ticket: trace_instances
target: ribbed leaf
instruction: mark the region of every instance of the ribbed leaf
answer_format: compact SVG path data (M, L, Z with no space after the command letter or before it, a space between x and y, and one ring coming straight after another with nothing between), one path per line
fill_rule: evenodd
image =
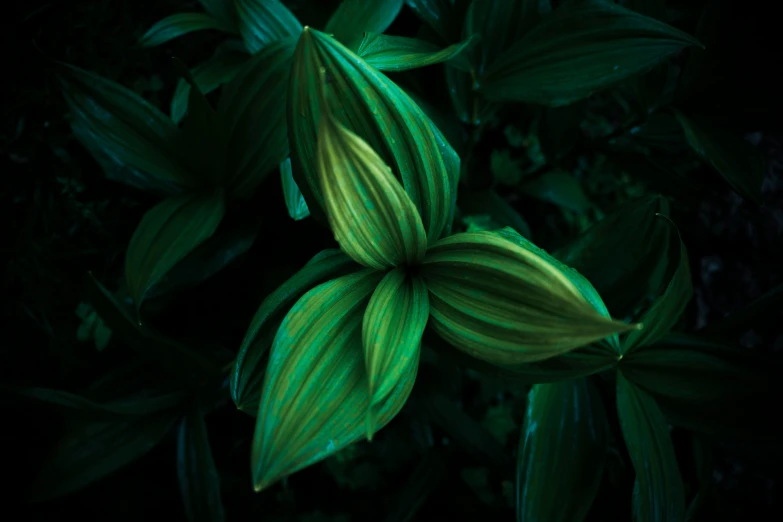
M368 387L361 345L361 323L370 295L382 277L381 273L369 269L322 284L304 295L294 306L284 320L275 338L262 394L252 452L252 472L256 490L263 489L285 476L321 460L360 439L365 433L365 419L369 401ZM377 429L382 428L400 411L412 388L416 374L411 374L402 380L379 408L377 414Z
M125 264L125 274L129 292L137 309L140 308L147 290L165 275L170 269L213 234L223 217L225 210L224 196L220 190L208 195L191 194L169 198L155 206L144 215L131 240L126 253Z
M221 21L207 14L195 12L196 13L179 13L171 15L154 24L138 41L138 45L144 47L151 47L160 45L173 39L195 31L210 29L218 30L228 32L232 32L230 27L225 26Z
M629 333L622 343L622 351L626 356L640 346L652 344L666 335L677 322L693 295L693 290L687 252L678 233L679 252L677 256L677 265L664 293L654 301L650 308L641 316L640 321L645 328ZM673 225L669 220L669 227ZM667 221L669 218L660 218Z
M381 71L402 71L448 61L456 67L466 67L458 59L465 51L478 40L470 39L442 48L429 42L419 39L385 35L366 32L357 53L370 65Z
M587 380L583 378L533 386L528 396L526 416L520 439L517 460L517 521L522 522L542 521L553 522L583 522L600 487L607 451L608 420L600 396Z
M208 94L222 85L231 81L249 60L250 56L243 48L238 49L237 45L242 43L233 39L219 46L211 57L191 70L191 76L203 94ZM182 78L178 83L170 107L171 117L174 122L179 123L186 114L190 90L190 84Z
M427 245L427 239L421 220L413 203L401 185L380 158L365 141L336 121L328 107L328 102L323 102L324 113L320 119L318 145L318 174L330 226L341 248L355 261L370 268L385 269L404 263L413 264L422 261Z
M442 240L429 249L422 268L430 293L432 323L437 333L451 344L477 358L500 364L513 364L543 360L634 327L602 316L561 270L535 252L519 246L519 240L511 241L494 232L462 233Z
M488 67L482 81L480 89L489 99L497 101L517 101L555 106L565 105L587 97L597 90L612 86L630 77L648 70L665 58L688 46L700 45L694 38L668 25L603 0L587 0L567 4L542 20L536 27L512 46Z
M355 52L359 47L365 33L382 33L388 28L398 15L403 5L403 0L376 0L369 2L365 0L342 0L340 5L328 21L324 31L332 35L348 48Z
M290 158L280 163L281 182L283 190L284 200L290 217L296 221L306 218L310 215L309 210L302 194L293 177Z
M234 0L198 0L207 13L221 22L225 26L231 28L232 33L238 33L238 24L237 13Z
M298 37L302 29L300 22L280 0L234 0L239 22L239 31L243 38L247 49L250 53L254 54L273 42L291 37Z
M320 118L321 68L326 70L326 95L336 119L368 144L400 180L419 211L429 240L433 241L450 228L456 194L456 185L459 175L459 158L430 120L404 92L383 75L328 35L308 28L302 35L295 55L288 98L288 121L292 163L296 180L314 217L323 218L323 195L319 185L316 164L316 144L318 140L318 122Z
M693 149L702 159L708 163L742 196L759 205L762 204L761 188L766 170L764 157L759 149L752 146L741 137L712 123L703 121L697 118L687 116L677 110L676 116L685 132L686 138Z
M227 168L230 174L227 183L232 189L233 194L242 197L249 197L265 176L279 165L288 155L287 128L285 114L286 90L294 40L288 39L270 45L250 59L245 66L225 88L218 107L218 117L228 137Z
M639 522L683 522L685 511L685 502L683 484L667 424L665 419L654 399L650 395L627 380L621 372L617 372L617 404L620 423L624 439L637 476L638 493L635 497L635 511L638 515Z
M213 457L208 437L204 415L194 407L182 420L179 425L177 441L177 467L181 496L189 522L219 522L225 520L225 516L220 489L220 480Z
M61 69L64 88L63 93L71 111L72 125L78 126L77 137L87 136L89 141L88 148L95 148L118 164L124 165L150 175L166 184L189 188L194 186L199 181L193 178L180 161L177 147L180 137L180 131L170 119L139 96L122 86L92 73L64 64Z
M360 269L348 256L338 250L323 250L314 257L298 272L265 298L252 320L238 352L230 378L230 387L231 395L238 409L252 415L256 414L264 377L263 357L270 347L281 322L290 309L304 294L320 284Z
M367 437L371 440L375 430L375 409L402 380L415 373L419 363L421 340L429 315L429 305L427 287L420 277L407 275L405 268L398 268L388 273L379 284L373 293L363 318L362 331L362 341L369 388L370 404L367 420Z

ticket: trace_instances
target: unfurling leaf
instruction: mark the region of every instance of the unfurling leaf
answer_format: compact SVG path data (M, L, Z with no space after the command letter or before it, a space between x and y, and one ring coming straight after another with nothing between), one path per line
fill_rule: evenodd
M288 311L304 294L320 284L361 269L347 256L337 249L322 251L314 257L298 272L265 298L252 320L239 349L230 378L230 391L237 408L251 415L256 415L264 376L263 356L267 354L279 326Z
M527 410L520 440L517 461L517 521L522 522L542 521L553 522L583 522L600 487L607 451L608 420L600 396L586 378L547 384L538 384L533 386L528 396ZM560 495L567 490L569 495Z
M177 467L181 496L189 522L222 522L225 518L220 488L220 480L212 454L203 413L194 407L180 422L177 438Z
M328 107L328 103L324 101L318 140L318 174L328 220L337 241L345 252L358 263L371 268L386 269L403 263L414 264L422 261L427 245L427 238L416 207L389 169L365 141L336 121Z
M370 33L366 33L357 52L368 64L382 71L403 71L443 62L450 61L456 67L466 67L456 59L477 40L469 39L442 49L438 46L427 41L410 38Z
M145 294L154 284L165 276L170 269L213 234L223 217L225 210L224 196L221 190L208 195L191 194L169 198L158 204L145 214L133 235L127 250L125 261L125 274L129 292L137 309L141 307Z
M325 458L361 439L365 433L365 417L370 404L361 339L362 318L371 295L383 274L367 269L320 285L303 296L288 313L275 337L262 393L252 452L252 473L256 490L264 489L283 477ZM376 430L382 428L400 411L412 388L415 378L414 373L404 377L377 410ZM313 316L313 309L320 312Z
M432 320L435 331L449 343L477 358L500 364L513 364L543 360L633 328L602 315L561 270L536 252L526 249L517 241L511 241L492 231L458 234L439 241L428 250L421 270L429 288Z
M306 218L310 215L309 210L302 194L293 177L290 158L280 163L281 182L283 190L284 200L290 217L296 221Z
M617 372L617 408L623 436L636 473L638 492L634 497L634 510L638 515L639 522L683 522L685 511L685 501L683 484L666 420L659 407L651 396L626 379L622 372Z
M398 15L403 5L403 0L376 0L372 1L360 0L343 0L339 6L328 21L324 31L332 35L349 49L355 52L358 48L365 33L382 33L388 28Z
M324 199L317 169L318 124L322 113L321 98L328 98L335 119L367 144L402 182L404 188L418 210L429 240L433 241L449 231L456 199L456 186L459 174L459 158L430 120L399 87L330 36L312 29L305 29L295 52L288 101L288 130L294 176L314 218L323 219ZM321 69L325 69L325 76L322 82Z
M298 36L303 29L299 21L280 0L234 0L238 17L239 31L243 38L247 49L250 53L254 54L270 44L280 40Z
M593 92L615 85L628 78L648 70L665 58L688 46L700 45L693 37L664 23L602 0L588 0L567 4L543 19L536 27L510 47L487 68L479 89L488 99L496 101L516 101L555 106L565 105L590 96Z
M401 381L416 372L419 362L421 340L429 314L429 305L427 287L421 278L407 274L405 268L398 268L388 273L382 280L374 291L364 315L362 329L362 341L369 388L370 404L367 420L367 436L370 440L375 430L375 409Z
M160 45L173 39L195 31L210 29L218 30L231 33L232 31L231 27L225 25L219 20L204 13L178 13L169 16L161 20L152 26L138 41L138 45L144 47L150 47Z

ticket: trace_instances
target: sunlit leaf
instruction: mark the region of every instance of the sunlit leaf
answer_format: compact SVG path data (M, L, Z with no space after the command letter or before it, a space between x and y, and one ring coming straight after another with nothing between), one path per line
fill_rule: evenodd
M443 48L429 42L412 38L371 33L366 33L357 52L368 64L382 71L402 71L448 61L456 67L465 66L456 59L477 40L471 39Z
M324 31L332 35L349 49L353 51L357 51L365 33L382 33L388 28L398 15L403 5L403 0L376 0L369 2L365 0L343 0L327 23Z

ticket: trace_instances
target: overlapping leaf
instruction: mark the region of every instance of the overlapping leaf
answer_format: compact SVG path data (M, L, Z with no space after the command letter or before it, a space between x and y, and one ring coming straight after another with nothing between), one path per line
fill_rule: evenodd
M612 86L630 77L648 70L665 58L688 46L700 45L693 37L661 22L621 7L615 3L598 0L568 3L546 17L532 30L513 45L488 68L481 82L480 91L490 99L497 101L517 101L555 106L565 105L587 97L597 90Z
M280 0L235 0L235 5L238 18L239 31L249 52L254 54L273 42L298 36L303 29L299 21Z
M332 35L349 49L353 51L357 51L365 33L382 33L388 28L398 15L403 5L403 0L377 0L370 2L363 0L343 0L326 24L325 32Z
M139 40L138 45L145 47L150 47L160 45L173 39L195 31L210 29L231 32L231 27L225 25L219 20L207 14L195 12L193 13L179 13L171 15L161 20L152 26Z
M305 218L309 216L309 210L301 192L293 177L290 158L280 163L281 184L282 184L284 200L290 217L297 221Z
M448 61L454 66L460 68L468 67L463 61L457 60L477 39L470 39L449 46L442 49L435 44L419 39L370 33L366 33L357 52L368 64L382 71L402 71Z

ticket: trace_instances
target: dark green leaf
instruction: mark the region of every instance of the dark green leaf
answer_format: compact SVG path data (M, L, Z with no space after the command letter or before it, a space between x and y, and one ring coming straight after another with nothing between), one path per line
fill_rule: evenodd
M390 36L367 32L364 37L357 52L368 64L382 71L403 71L443 62L448 62L455 67L462 68L466 65L459 60L463 54L477 39L470 39L442 48L427 41L397 36Z
M462 27L463 14L458 11L452 0L405 0L405 2L416 14L422 21L435 31L436 34L445 42L450 44L458 40ZM460 2L465 5L468 2Z
M628 10L613 3L599 0L568 3L545 18L531 31L513 45L488 68L481 82L480 90L489 98L496 101L519 101L554 106L565 105L589 96L594 92L614 85L630 77L648 70L665 58L688 46L700 44L691 36L663 23Z
M194 407L189 413L184 416L179 425L177 441L177 467L181 496L189 522L219 522L224 520L225 516L221 497L220 480L213 458L203 414Z
M703 160L707 162L743 197L761 205L762 201L761 188L766 170L764 158L760 150L752 146L741 137L713 123L692 116L688 116L677 110L676 115L684 130L688 141L692 148Z
M223 217L225 210L224 196L221 190L208 195L191 194L166 199L154 207L145 214L131 239L125 258L125 274L129 291L137 310L141 307L146 292L172 268L213 234Z
M663 21L666 10L664 0L626 0L625 6L634 11L647 16L661 20Z
M441 110L430 103L421 96L407 89L406 93L410 96L414 103L420 107L443 135L449 145L456 151L461 150L467 138L467 134L458 117L450 111Z
M407 477L404 483L394 495L391 505L393 507L383 520L386 522L411 522L428 497L438 486L445 477L447 470L447 460L442 449L432 448L425 454L411 474Z
M181 132L169 118L129 89L91 73L68 65L63 65L60 70L64 88L63 92L71 111L72 123L77 137L88 137L88 148L100 150L102 155L111 158L112 162L149 175L165 187L193 187L198 182L180 161L177 149Z
M315 256L298 272L284 283L264 300L252 320L240 347L231 375L231 395L238 409L252 415L256 414L264 376L264 368L263 359L271 345L281 321L296 301L317 285L358 270L360 266L356 264L347 256L338 250L325 250Z
M233 0L199 0L202 6L208 14L220 21L225 26L231 28L231 32L238 33L238 24L237 11Z
M142 457L157 445L166 435L177 420L177 416L166 412L124 421L102 422L72 422L52 455L41 470L31 486L30 496L37 501L44 501L59 497L83 488Z
M775 318L783 308L783 284L780 284L749 304L744 308L731 314L726 317L707 326L698 332L702 335L719 338L736 337L755 326L766 324L774 324Z
M699 203L705 188L695 181L682 174L667 164L653 157L640 154L630 153L612 152L608 157L609 162L619 169L626 172L633 178L643 182L657 192L673 196L676 200L682 203Z
M283 191L284 200L290 217L296 221L306 218L310 215L307 204L301 191L294 180L293 175L290 158L280 163L280 168L281 180Z
M138 41L138 45L144 47L150 47L160 45L173 39L195 31L210 29L218 30L228 32L232 32L231 27L226 26L219 20L204 13L178 13L169 16L161 20L152 26Z
M332 35L352 51L356 52L365 33L382 33L388 28L398 15L403 5L403 0L377 0L370 2L363 0L342 0L341 4L332 15L323 31Z
M675 117L670 112L658 112L648 116L646 122L642 125L631 129L630 134L634 142L638 143L647 149L651 149L654 152L660 151L668 154L672 154L688 150L686 138L681 126Z
M528 396L527 410L520 440L517 461L517 520L521 522L537 520L552 522L583 522L600 487L607 451L608 420L600 397L586 378L575 380L567 380L551 384L538 384L533 386ZM567 490L569 495L560 495Z
M593 206L585 194L579 182L568 172L560 169L556 169L534 177L529 181L524 182L518 189L524 194L552 203L568 210L580 213L584 213Z
M666 420L659 407L651 396L626 379L622 372L617 372L617 408L624 439L637 476L638 488L635 510L638 515L639 522L683 522L685 514L685 501L683 484Z
M273 42L291 37L298 37L302 30L302 26L296 16L292 14L284 4L278 0L234 0L239 21L239 31L243 38L247 49L250 53L254 54Z
M476 91L479 84L473 75L460 70L454 67L446 67L445 71L448 88L453 107L461 121L469 125L478 126L485 122L489 121L497 109L497 104L490 103Z
M478 215L486 215L490 217L498 224L500 228L509 226L524 237L531 238L531 232L527 223L517 211L513 209L509 203L504 199L494 190L490 189L485 191L470 191L461 195L459 201L459 207L463 214Z

